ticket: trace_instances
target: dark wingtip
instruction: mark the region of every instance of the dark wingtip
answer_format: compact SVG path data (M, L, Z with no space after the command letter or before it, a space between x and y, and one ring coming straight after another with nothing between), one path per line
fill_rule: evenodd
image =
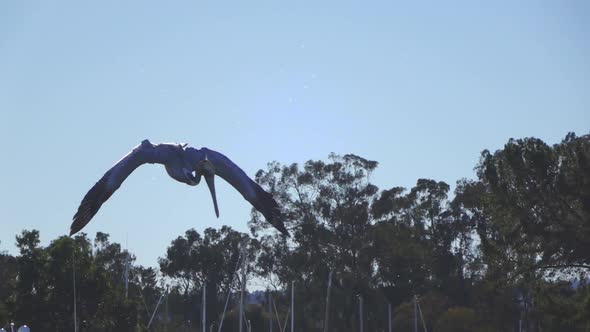
M82 222L81 221L79 217L78 212L74 217L71 225L70 228L69 236L71 236L78 232L84 227L86 223Z
M282 234L288 238L290 238L291 237L288 231L285 227L283 223L281 222L280 221L280 225L275 225L275 226Z
M290 235L284 224L282 220L282 215L279 209L278 208L273 211L273 213L271 219L269 220L272 225L282 234L285 236L290 238Z
M271 194L265 191L260 187L258 186L257 198L257 202L253 204L256 209L263 214L263 215L268 222L273 225L275 229L276 229L286 237L291 237L283 222L283 216L281 212L278 204Z
M112 195L113 191L109 191L106 185L106 180L108 173L92 187L84 197L73 218L70 228L70 236L82 230L90 221L98 211L103 203Z
M92 206L91 201L87 200L85 197L78 210L74 216L71 223L70 228L69 236L71 236L78 232L87 225L94 215L98 209L100 205L96 206L96 205Z

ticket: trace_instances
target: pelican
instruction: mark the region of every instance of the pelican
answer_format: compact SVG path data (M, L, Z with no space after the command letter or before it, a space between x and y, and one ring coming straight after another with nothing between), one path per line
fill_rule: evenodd
M84 197L74 216L70 229L70 236L79 231L88 224L101 207L121 185L124 181L135 169L144 164L163 164L168 175L175 180L191 186L195 186L200 183L201 177L204 177L210 191L216 216L219 217L219 212L215 190L214 176L218 175L234 187L257 210L262 213L266 220L284 235L289 236L288 232L283 223L279 206L272 196L246 175L247 174L223 154L206 148L196 149L183 144L152 144L147 138L120 160L92 187Z

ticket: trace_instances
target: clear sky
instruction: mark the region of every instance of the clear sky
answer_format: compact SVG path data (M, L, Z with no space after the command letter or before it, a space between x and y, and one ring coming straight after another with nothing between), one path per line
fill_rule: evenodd
M14 236L24 229L40 229L43 244L67 232L77 205L90 187L118 160L145 137L154 142L186 142L196 147L206 146L224 153L252 176L273 159L286 164L326 158L329 153L352 153L381 162L372 180L382 189L400 186L411 187L419 177L432 178L454 184L458 178L475 176L473 170L482 149L499 149L511 137L536 136L551 144L559 142L569 130L582 135L590 130L590 1L492 1L481 7L473 1L394 2L300 1L13 1L0 1L0 175L0 249L15 253ZM246 232L251 206L223 180L217 181L221 217L216 220L206 186L190 187L170 180L161 166L147 165L137 170L84 230L93 238L97 230L111 233L111 240L129 245L141 264L154 266L172 239L193 227L200 231L207 227L225 224Z

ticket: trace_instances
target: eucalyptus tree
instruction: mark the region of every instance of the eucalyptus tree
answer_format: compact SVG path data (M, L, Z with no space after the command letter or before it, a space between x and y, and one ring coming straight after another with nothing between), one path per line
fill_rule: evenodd
M335 314L343 318L337 322L344 328L354 326L357 299L356 295L368 293L374 277L373 260L371 253L372 242L371 231L374 221L370 206L379 189L370 182L370 176L377 166L377 162L350 154L342 156L331 154L328 162L310 160L302 165L294 164L284 166L275 162L269 164L266 171L261 170L256 175L256 180L271 192L283 210L285 224L292 234L292 239L286 239L264 232L269 227L255 213L250 224L254 235L262 233L261 245L265 250L259 257L259 273L278 287L287 288L293 280L296 288L296 317L299 326L310 329L313 325L311 321L322 321L324 304L316 299L324 298L329 271L334 271L335 286L332 294Z

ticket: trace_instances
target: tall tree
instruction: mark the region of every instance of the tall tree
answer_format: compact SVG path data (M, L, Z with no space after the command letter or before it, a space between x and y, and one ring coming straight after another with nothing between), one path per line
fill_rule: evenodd
M528 265L532 269L562 269L570 267L590 269L590 178L590 135L579 137L569 133L563 142L552 147L538 139L530 138L515 140L511 139L502 149L492 154L487 150L482 153L482 159L477 168L478 175L483 183L496 200L495 204L504 210L502 217L495 219L497 224L506 223L512 230L505 232L509 235L519 235L512 241L518 241L522 250L528 250L533 257Z
M266 236L262 238L262 247L271 250L263 254L259 262L263 276L270 279L277 278L282 286L289 286L292 280L299 287L296 297L300 303L306 303L306 306L298 306L296 312L298 321L304 328L311 328L309 321L322 319L323 305L314 299L323 298L329 272L334 271L336 283L340 286L334 289L333 295L335 300L342 304L339 315L343 317L342 326L356 326L356 295L366 293L373 277L372 260L370 253L371 242L370 231L374 220L369 206L376 197L378 188L370 183L370 174L377 167L377 163L352 154L341 156L331 154L329 164L322 161L308 161L301 168L296 164L285 166L275 163L270 163L267 171L258 171L256 178L258 182L270 189L284 209L285 218L293 236L292 240ZM255 213L250 224L255 234L268 228Z
M0 283L0 326L7 324L10 317L10 312L14 310L15 302L16 285L18 278L18 268L17 259L13 256L4 251L0 251L0 280L3 280Z
M46 281L47 276L44 270L47 260L46 252L39 245L40 243L39 232L36 230L29 231L25 230L21 234L16 236L16 243L20 253L18 260L18 276L16 288L14 320L22 322L30 322L30 326L37 326L41 328L48 328L49 317L51 312L44 301L48 294L49 288Z

